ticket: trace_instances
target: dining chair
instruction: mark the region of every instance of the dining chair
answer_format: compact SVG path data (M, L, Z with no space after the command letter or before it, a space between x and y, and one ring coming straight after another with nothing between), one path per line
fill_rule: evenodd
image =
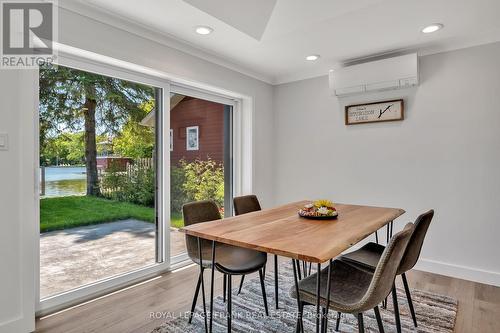
M322 324L323 332L327 331L328 308L343 313L353 314L357 316L359 332L364 333L364 327L363 312L374 309L379 331L384 332L383 325L378 306L394 287L394 280L414 228L413 223L408 223L403 230L393 236L383 253L374 272L352 265L340 260L335 260L319 273L315 273L298 282L299 297L300 301L296 332L300 331L303 326L301 321L304 305L316 305L317 289L317 274L321 274L320 281L327 281L327 283L321 283L319 293L323 316ZM296 287L291 287L290 292L291 297L297 298ZM328 270L331 270L331 278L328 282Z
M246 195L244 196L235 197L233 200L235 215L245 214L261 210L261 206L258 199L256 195ZM278 309L278 256L274 254L274 269L275 291L275 308ZM238 291L238 295L240 293L242 288L245 276L243 275L241 279ZM265 276L265 269L264 274Z
M398 269L397 275L401 275L412 319L415 327L417 327L417 322L411 295L406 276L406 272L412 269L417 262L423 245L426 234L434 215L434 210L430 210L417 217L415 224L415 230L411 237L410 241L404 256ZM383 245L370 242L359 249L341 256L339 260L373 270L375 269L385 248ZM397 323L399 320L399 313L395 313Z
M207 315L206 310L205 290L203 276L204 269L212 267L212 251L215 250L215 269L224 274L226 280L227 276L228 286L227 308L228 310L228 333L231 329L232 310L231 289L232 275L244 275L259 272L260 281L265 310L266 315L268 315L267 301L264 283L263 268L266 264L267 260L267 253L216 242L215 249L212 246L212 241L208 240L200 239L194 236L186 235L186 244L188 255L195 263L201 266L189 317L189 323L191 323L201 285L202 293L205 327ZM211 221L220 220L221 216L216 203L211 200L197 201L183 205L183 217L185 226ZM202 259L200 263L200 253Z

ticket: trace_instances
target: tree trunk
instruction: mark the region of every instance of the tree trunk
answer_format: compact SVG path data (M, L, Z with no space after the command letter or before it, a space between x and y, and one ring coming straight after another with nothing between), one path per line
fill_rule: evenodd
M85 157L87 180L87 196L99 196L100 192L97 165L96 127L96 121L95 117L96 107L96 101L93 97L93 92L95 91L95 87L91 87L89 92L86 97L84 105L85 135Z

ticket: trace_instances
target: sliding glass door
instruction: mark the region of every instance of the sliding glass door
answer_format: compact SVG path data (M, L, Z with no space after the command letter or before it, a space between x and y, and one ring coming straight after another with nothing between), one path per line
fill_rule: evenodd
M160 264L168 264L169 255L165 250L165 233L162 215L163 186L162 181L163 165L161 161L164 138L161 134L164 90L160 87L147 83L120 78L122 73L111 71L104 73L59 65L40 68L39 146L40 200L40 297L41 301L86 288L91 294L92 286L137 271Z
M170 202L171 211L170 250L173 263L185 258L185 236L177 230L184 225L182 217L182 205L188 202L203 200L214 200L218 206L222 216L230 216L232 212L232 192L233 188L232 165L232 119L233 101L225 100L209 94L201 94L189 89L173 87L170 96L170 177L171 181Z
M232 215L232 200L234 191L233 132L233 119L240 116L235 112L236 102L221 96L183 86L176 86L156 77L120 67L104 62L91 61L79 56L60 55L59 64L40 68L39 149L40 245L39 314L47 313L109 291L166 270L187 258L183 234L177 230L183 226L182 205L188 202L208 199L216 202L223 217Z

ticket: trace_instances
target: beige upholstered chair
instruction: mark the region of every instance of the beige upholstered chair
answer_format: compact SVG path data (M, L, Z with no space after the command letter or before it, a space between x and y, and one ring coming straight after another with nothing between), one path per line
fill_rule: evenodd
M215 250L215 268L226 276L228 276L228 289L231 290L231 276L248 274L259 271L261 286L266 314L268 315L267 301L265 292L263 274L262 270L267 261L267 253L233 246L220 243L216 243ZM200 288L202 287L203 304L205 317L206 319L206 306L203 279L203 270L212 266L212 241L200 239L202 260L200 261L198 242L198 238L190 235L186 235L186 244L188 255L195 263L202 265L195 292L190 313L189 322L191 323ZM184 226L222 219L215 201L210 200L202 201L185 204L183 207ZM231 327L231 292L228 292L228 327Z
M421 251L426 234L434 215L434 210L429 210L429 211L418 216L415 222L415 230L411 238L404 256L398 269L397 275L401 275L408 303L414 324L417 328L417 322L412 300L405 273L413 268L417 262ZM383 245L372 243L368 243L360 249L344 255L339 259L345 262L359 266L370 270L374 270L378 263L385 248ZM397 323L399 320L399 313L395 313ZM397 307L397 299L396 297L395 310Z
M353 314L358 317L359 332L364 332L363 312L374 308L380 332L384 332L378 306L391 291L394 285L394 280L409 241L414 229L413 224L408 223L405 228L393 237L382 254L374 272L368 271L339 260L332 261L331 273L329 304L327 304L327 282L322 282L320 292L320 303L323 308L327 307L338 312ZM318 273L314 273L298 283L301 303L298 313L302 313L304 305L314 305L316 301L316 282ZM320 272L321 280L326 281L328 277L328 267ZM296 290L293 286L289 292L293 298L297 297ZM297 322L297 332L300 328L300 322Z

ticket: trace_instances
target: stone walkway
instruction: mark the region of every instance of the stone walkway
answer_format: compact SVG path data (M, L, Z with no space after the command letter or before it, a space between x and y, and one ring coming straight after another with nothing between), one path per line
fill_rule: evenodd
M155 228L153 224L137 220L131 219L120 221L51 232L40 234L40 294L42 298L66 291L119 274L125 273L155 263ZM171 235L171 256L185 252L184 235L173 229Z

